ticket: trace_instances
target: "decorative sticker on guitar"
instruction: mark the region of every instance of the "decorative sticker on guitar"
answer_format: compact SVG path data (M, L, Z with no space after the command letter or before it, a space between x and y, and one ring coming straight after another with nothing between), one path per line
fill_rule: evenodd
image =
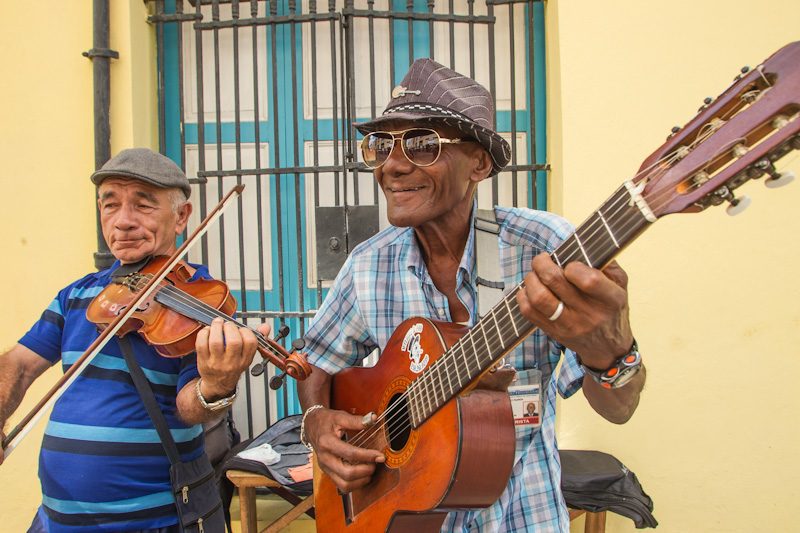
M423 349L420 342L420 334L423 329L423 323L416 323L406 332L401 346L401 350L408 353L411 361L410 370L415 373L419 374L427 367L429 360L429 355L423 353Z

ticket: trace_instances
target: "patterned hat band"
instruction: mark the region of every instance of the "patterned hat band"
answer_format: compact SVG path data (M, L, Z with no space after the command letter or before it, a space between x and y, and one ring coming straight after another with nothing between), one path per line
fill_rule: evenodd
M406 111L428 113L432 112L456 118L468 122L474 122L471 118L447 108L430 104L403 104L385 110L383 116L398 112L402 112Z

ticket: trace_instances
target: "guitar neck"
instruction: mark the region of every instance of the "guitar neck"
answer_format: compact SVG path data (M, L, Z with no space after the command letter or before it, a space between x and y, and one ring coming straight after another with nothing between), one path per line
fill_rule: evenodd
M475 382L489 369L534 331L535 327L520 312L515 295L524 286L520 284L508 293L465 335L455 343L409 387L408 402L413 426L417 427L452 398ZM605 203L591 214L550 256L562 268L571 262L579 261L596 268L604 267L626 246L645 230L656 218L634 184L629 181L620 186Z

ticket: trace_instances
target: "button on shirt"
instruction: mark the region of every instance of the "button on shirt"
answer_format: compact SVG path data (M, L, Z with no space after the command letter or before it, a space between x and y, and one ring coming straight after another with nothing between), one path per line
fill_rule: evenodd
M417 316L450 321L448 299L435 286L427 270L413 229L390 226L354 249L340 271L330 291L305 336L309 362L332 375L347 367L360 365L373 351L383 349L397 326L405 319ZM443 525L442 531L569 531L569 517L560 488L560 471L555 434L555 392L567 398L580 388L583 374L575 354L536 330L505 358L518 370L537 368L541 371L544 395L541 428L517 429L515 463L507 487L497 502L484 510L449 513ZM572 231L572 226L562 218L549 213L527 209L496 207L495 213L500 229L498 239L501 267L506 288L517 286L529 270L532 258L542 252L552 252ZM475 228L470 233L457 274L456 296L470 313L469 325L474 326L478 319L476 295ZM563 360L560 372L555 374L556 365Z

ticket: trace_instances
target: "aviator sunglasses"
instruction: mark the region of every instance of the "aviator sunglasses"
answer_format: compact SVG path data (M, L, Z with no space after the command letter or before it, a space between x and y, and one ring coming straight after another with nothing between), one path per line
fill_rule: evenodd
M394 147L395 140L399 139L403 154L413 164L420 167L430 166L437 161L441 153L441 144L457 144L469 140L457 138L453 139L442 138L435 130L427 128L414 128L401 131L390 132L386 131L379 131L368 133L362 141L361 147L364 163L373 170L384 164L389 157Z

